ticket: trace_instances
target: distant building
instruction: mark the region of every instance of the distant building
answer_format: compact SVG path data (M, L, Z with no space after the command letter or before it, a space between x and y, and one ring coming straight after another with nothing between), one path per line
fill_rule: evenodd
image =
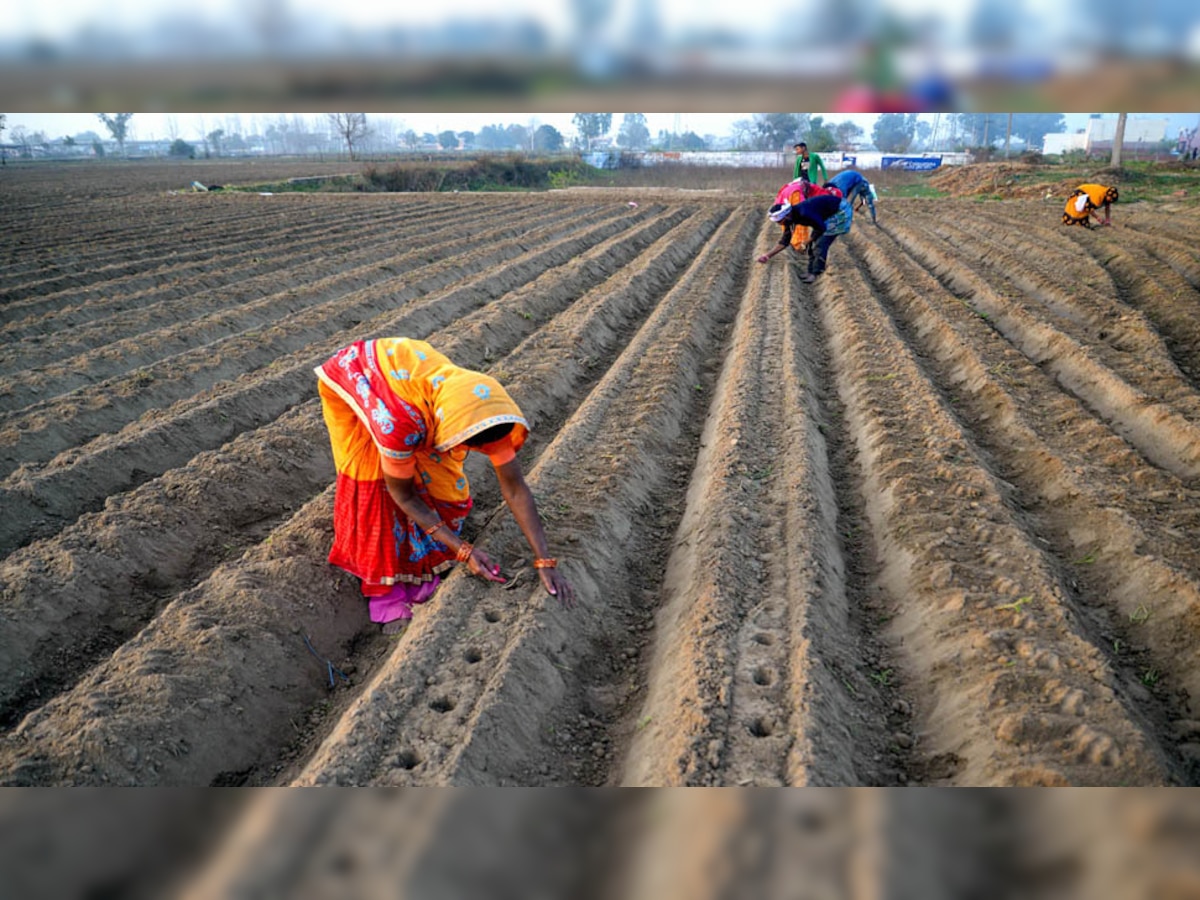
M1150 152L1159 151L1167 137L1169 121L1165 118L1139 118L1131 116L1127 118L1123 140L1123 150L1133 152L1143 151ZM1117 119L1089 119L1086 135L1086 153L1091 154L1103 154L1111 152L1115 135Z
M1042 153L1046 155L1058 155L1072 151L1082 151L1088 155L1103 155L1111 153L1115 136L1117 120L1113 118L1089 119L1086 130L1076 134L1060 134L1050 133L1045 135ZM1169 122L1166 118L1150 118L1128 117L1126 123L1122 149L1131 152L1143 152L1152 153L1161 151L1167 138Z
M1056 133L1047 133L1044 137L1042 153L1046 155L1060 155L1067 152L1075 151L1086 152L1087 148L1087 135L1083 131L1074 134Z

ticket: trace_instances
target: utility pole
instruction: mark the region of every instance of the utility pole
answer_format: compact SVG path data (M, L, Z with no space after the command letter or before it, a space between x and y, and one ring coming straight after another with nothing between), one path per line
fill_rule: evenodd
M1126 125L1127 113L1119 113L1115 130L1110 167L1114 169L1119 169L1121 165L1123 142Z

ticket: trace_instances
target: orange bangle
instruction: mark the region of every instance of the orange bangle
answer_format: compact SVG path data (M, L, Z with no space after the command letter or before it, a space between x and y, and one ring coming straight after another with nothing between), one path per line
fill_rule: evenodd
M432 536L435 531L444 526L446 523L440 520L433 525L423 530L427 536Z
M456 558L458 562L466 562L470 557L473 550L473 545L468 542L463 541L457 551Z
M533 564L535 568L541 569L548 568L556 568L557 564L557 558L536 558Z

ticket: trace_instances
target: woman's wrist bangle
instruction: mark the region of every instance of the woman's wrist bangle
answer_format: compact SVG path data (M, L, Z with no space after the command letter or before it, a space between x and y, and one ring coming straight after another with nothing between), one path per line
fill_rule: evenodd
M470 557L473 550L473 545L468 542L463 541L457 551L456 558L458 562L466 562Z
M445 521L439 520L435 524L424 529L424 531L427 536L432 536L437 530L445 525Z
M533 564L535 568L541 569L550 568L557 568L557 558L536 558Z

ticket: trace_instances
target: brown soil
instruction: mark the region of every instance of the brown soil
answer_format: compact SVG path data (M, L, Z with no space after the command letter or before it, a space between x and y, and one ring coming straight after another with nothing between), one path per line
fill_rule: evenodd
M1113 229L1067 229L1037 194L980 208L974 200L883 200L877 229L863 218L833 248L828 276L802 285L790 250L763 267L752 262L777 239L756 198L730 191L608 190L498 196L171 194L197 176L191 168L150 167L14 169L1 173L0 243L0 783L7 785L1197 785L1200 777L1200 269L1195 210L1164 218L1136 204L1116 207ZM504 381L534 424L523 462L579 608L564 611L537 586L526 546L488 471L474 471L478 507L467 527L511 576L504 588L455 573L399 638L370 625L354 579L329 566L333 469L310 368L350 339L411 334ZM214 182L261 177L224 168Z
M1053 179L1047 179L1045 168L1026 163L1006 161L945 168L928 178L929 186L945 192L952 197L965 197L983 195L1008 199L1060 199L1063 203L1079 182L1075 176Z

